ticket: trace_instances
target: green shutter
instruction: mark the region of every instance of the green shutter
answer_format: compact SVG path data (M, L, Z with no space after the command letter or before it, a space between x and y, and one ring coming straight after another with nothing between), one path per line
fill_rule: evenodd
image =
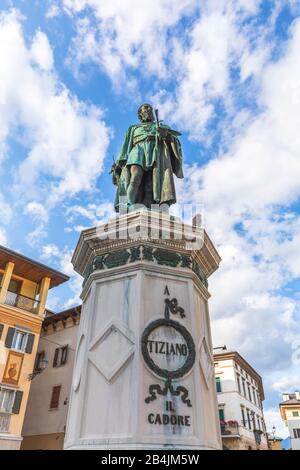
M224 412L224 410L223 409L219 409L219 420L221 421L225 421Z
M4 327L4 325L2 324L0 324L0 340L2 335L2 334Z
M216 377L216 390L217 392L221 392L222 391L221 388L221 381L220 377Z
M11 327L9 327L8 330L5 342L5 346L8 348L11 348L12 343L15 331L15 328Z
M12 410L12 413L17 414L19 414L20 409L22 400L23 392L21 391L16 391L15 398Z
M28 336L25 352L30 354L32 352L35 336L34 334L29 334Z

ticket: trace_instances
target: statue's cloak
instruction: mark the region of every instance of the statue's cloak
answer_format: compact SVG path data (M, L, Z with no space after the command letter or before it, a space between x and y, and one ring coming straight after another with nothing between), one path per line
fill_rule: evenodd
M161 128L165 129L166 133L166 137L155 138L155 125L149 125L151 130L147 133L145 124L131 125L127 132L119 155L116 162L117 166L122 169L119 181L115 202L115 208L118 212L121 197L126 197L126 193L130 180L130 165L137 164L143 167L146 177L152 177L152 201L147 201L146 205L153 204L166 204L170 205L176 202L176 195L173 174L178 178L183 178L182 159L182 151L180 142L177 136L181 135L167 126L160 124ZM138 203L145 204L143 197L143 188L141 188ZM136 135L140 133L140 141L136 144ZM144 164L140 163L142 154Z

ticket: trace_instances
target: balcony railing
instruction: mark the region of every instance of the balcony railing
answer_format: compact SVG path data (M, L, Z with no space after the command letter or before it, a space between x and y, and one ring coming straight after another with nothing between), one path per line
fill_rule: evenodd
M14 293L10 291L7 291L5 302L5 304L23 309L28 311L32 313L38 313L39 303L39 301L26 296Z
M7 432L9 431L10 419L10 414L2 413L0 413L0 433Z
M240 436L239 427L238 423L236 422L230 422L224 423L226 422L222 422L220 423L221 433L222 437L227 437Z

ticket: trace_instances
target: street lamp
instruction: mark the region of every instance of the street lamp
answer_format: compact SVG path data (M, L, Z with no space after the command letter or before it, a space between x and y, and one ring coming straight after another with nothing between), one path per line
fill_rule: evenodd
M46 357L41 357L38 362L37 368L33 370L34 371L30 374L29 375L28 380L33 380L34 378L45 370L49 362Z

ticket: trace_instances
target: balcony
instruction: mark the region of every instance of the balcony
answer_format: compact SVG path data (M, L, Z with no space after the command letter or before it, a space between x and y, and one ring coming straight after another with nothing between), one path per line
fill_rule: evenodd
M239 426L237 422L235 421L230 421L226 422L222 421L220 423L221 434L222 438L227 438L227 437L231 438L236 437L234 438L238 438L240 437Z
M0 433L8 432L9 431L10 419L10 414L4 413L0 413Z
M30 312L31 313L38 314L39 305L39 301L35 299L9 291L7 291L6 297L4 303L8 305L22 309Z

